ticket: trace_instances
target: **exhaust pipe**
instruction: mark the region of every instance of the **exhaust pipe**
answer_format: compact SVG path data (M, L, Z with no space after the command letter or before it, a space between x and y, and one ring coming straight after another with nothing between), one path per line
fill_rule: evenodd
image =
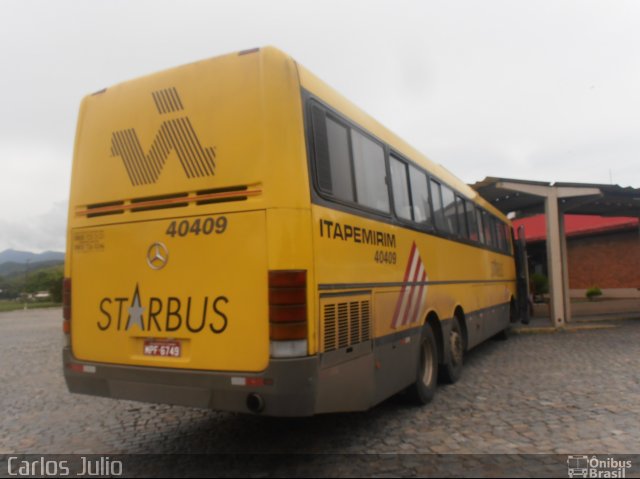
M246 404L249 410L254 413L258 414L262 412L265 407L265 403L263 398L258 394L253 393L247 396Z

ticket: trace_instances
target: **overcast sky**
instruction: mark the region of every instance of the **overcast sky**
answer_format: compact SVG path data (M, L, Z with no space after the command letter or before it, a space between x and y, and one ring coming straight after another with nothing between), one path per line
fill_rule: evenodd
M278 46L411 144L470 184L491 176L554 181L609 183L640 187L640 2L631 0L519 1L515 0L317 1L187 1L0 0L0 251L10 247L35 251L64 249L68 191L77 112L82 96L121 81L178 65L239 50L266 45Z

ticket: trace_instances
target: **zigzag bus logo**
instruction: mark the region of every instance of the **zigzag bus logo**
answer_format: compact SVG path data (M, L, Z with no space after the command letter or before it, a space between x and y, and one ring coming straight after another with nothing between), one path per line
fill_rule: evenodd
M150 184L155 183L159 177L170 153L175 150L183 169L188 178L211 176L215 174L215 163L216 155L213 147L203 147L188 116L169 119L163 122L153 141L149 152L145 154L134 128L113 132L111 139L111 151L112 157L121 156L130 180L134 186ZM159 114L164 115L184 111L184 106L175 87L152 92L152 96Z

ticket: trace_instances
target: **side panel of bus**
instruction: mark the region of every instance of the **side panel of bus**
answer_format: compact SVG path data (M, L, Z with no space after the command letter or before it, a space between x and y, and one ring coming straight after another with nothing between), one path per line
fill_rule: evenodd
M449 353L448 337L454 315L462 322L467 350L508 327L511 301L515 293L515 275L513 259L509 252L506 226L486 211L475 208L469 198L473 195L465 185L461 189L467 196L459 200L473 207L469 220L474 222L475 239L468 230L466 239L398 220L391 193L392 181L388 164L392 149L383 137L402 147L403 143L376 126L372 120L303 71L309 91L304 91L309 164L313 180L313 201L312 212L316 279L319 297L319 342L320 362L318 411L362 409L369 407L412 384L416 377L421 329L430 315L434 317L441 362L447 362ZM487 246L481 238L482 218L490 218L503 234L500 246ZM434 168L435 173L420 166L424 176L442 183L461 184L441 168ZM332 160L351 155L351 170ZM356 163L364 152L368 166L360 172ZM331 159L320 165L314 160L318 154ZM341 171L328 184L329 170ZM399 153L407 161L411 156ZM354 115L349 117L340 108Z
M313 206L316 267L319 295L319 349L321 356L320 379L327 378L328 384L320 386L326 397L320 397L335 406L340 398L348 397L371 406L408 386L415 380L418 345L422 326L430 312L440 320L442 359L448 358L448 344L446 340L454 312L459 307L464 314L469 349L508 326L510 300L512 296L511 265L513 260L505 255L482 250L441 238L390 225L324 206ZM340 376L356 377L358 381L346 381L337 389L337 381L329 381ZM497 271L493 277L490 269L492 264Z

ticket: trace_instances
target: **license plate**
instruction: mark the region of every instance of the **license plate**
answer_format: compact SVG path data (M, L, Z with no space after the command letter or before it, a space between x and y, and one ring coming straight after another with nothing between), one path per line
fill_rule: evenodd
M177 358L181 357L181 344L177 341L161 341L145 340L143 353L145 356L149 356L170 357Z

